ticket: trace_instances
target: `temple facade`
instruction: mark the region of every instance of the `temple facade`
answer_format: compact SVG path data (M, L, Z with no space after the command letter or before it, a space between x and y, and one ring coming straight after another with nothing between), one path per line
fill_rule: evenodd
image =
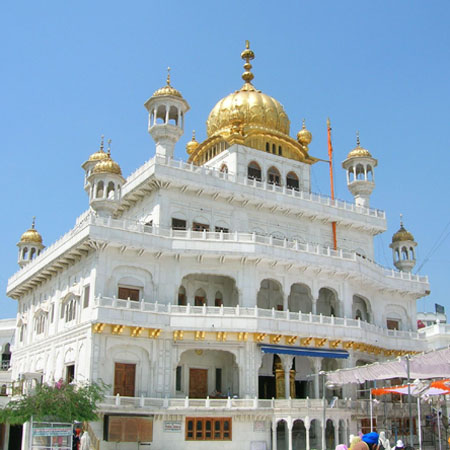
M365 386L324 387L322 372L424 351L449 339L436 330L440 338L432 339L433 331L417 330L416 301L430 292L427 276L413 275L416 241L402 223L391 244L395 269L385 268L374 262L374 237L386 230L386 213L369 205L378 161L358 141L343 163L342 182L346 181L355 202L346 202L311 192L311 171L318 160L308 153L312 137L304 122L295 138L290 136L290 121L281 103L254 87L251 62L255 56L248 44L241 55L244 60L243 86L217 103L207 119L207 139L199 143L194 136L187 145L188 161L174 160L174 149L183 132L189 105L170 80L144 104L149 114L148 130L155 142L154 156L126 178L104 143L82 166L89 207L65 236L46 248L34 222L18 242L20 270L9 279L7 294L19 302L11 374L15 383L102 380L109 385L109 392L100 406L102 421L89 424L92 444L97 449L133 448L151 441L151 449L245 448L252 449L333 448L367 423Z

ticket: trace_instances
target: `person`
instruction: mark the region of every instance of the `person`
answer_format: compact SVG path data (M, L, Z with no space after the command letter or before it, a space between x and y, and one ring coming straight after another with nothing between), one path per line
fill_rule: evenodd
M91 445L90 438L89 434L85 428L84 431L81 437L80 444L80 450L89 450Z
M361 438L358 436L351 435L350 438L350 450L353 450L356 443L361 442Z
M335 450L348 450L348 447L344 444L340 444L336 446Z
M367 444L370 450L378 450L379 446L379 437L378 433L374 432L371 432L364 435L363 434L362 441Z
M389 440L386 438L384 430L379 433L379 443L383 448L383 450L391 450L391 448Z
M395 445L394 450L402 450L406 447L405 446L402 440L400 438L398 441L397 439L396 446Z
M355 442L351 448L351 450L369 450L369 448L366 442L365 442L360 439L359 441Z

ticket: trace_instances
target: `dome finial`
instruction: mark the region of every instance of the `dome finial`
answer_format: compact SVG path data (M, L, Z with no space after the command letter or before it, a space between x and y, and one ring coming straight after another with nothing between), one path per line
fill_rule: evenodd
M168 75L167 73L167 78L166 80L167 86L170 86L170 72L171 68L169 66L167 69Z
M302 129L306 129L306 122L304 117L302 120Z
M356 139L357 147L360 147L360 136L359 131L356 131Z
M108 144L107 153L110 158L111 152L111 148L110 148L112 141L110 138L107 142Z
M32 218L31 230L32 228L34 231L35 227L35 222L36 218L34 215Z
M242 75L242 78L245 82L250 84L254 77L253 73L249 70L253 67L252 66L249 61L255 59L254 53L250 48L250 44L248 40L246 40L246 46L245 50L241 53L241 58L246 61L245 62L244 66L245 71Z
M400 226L403 227L403 215L404 214L400 213Z
M103 152L104 150L104 136L102 133L101 138L100 147L100 151Z
M193 130L192 133L192 140L195 141L196 139L195 130Z

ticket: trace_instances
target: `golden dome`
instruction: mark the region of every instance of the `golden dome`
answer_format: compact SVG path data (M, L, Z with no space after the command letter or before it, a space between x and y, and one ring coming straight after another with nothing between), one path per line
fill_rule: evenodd
M188 154L190 154L196 150L199 145L199 143L200 142L196 141L195 134L195 130L193 131L192 140L187 143L186 148Z
M39 233L35 228L35 218L33 217L31 228L27 230L27 231L23 233L20 239L20 243L33 243L42 244L42 237Z
M372 156L370 152L366 149L361 147L360 145L359 132L357 132L357 146L352 150L348 153L347 158L358 157L368 157L372 158Z
M99 161L106 158L108 153L104 152L104 137L102 134L101 138L101 141L99 150L96 152L90 155L88 161Z
M245 72L243 73L242 77L245 82L241 89L230 94L218 102L211 111L207 120L207 135L210 137L215 134L229 131L233 129L237 126L247 132L253 129L263 129L266 131L276 131L289 136L290 124L289 119L282 105L276 99L257 90L250 82L255 77L250 70L252 66L249 61L254 59L254 53L249 47L249 42L246 40L246 49L241 53L241 57L246 61L244 65Z
M312 135L310 131L306 129L305 120L303 119L302 129L297 133L297 138L298 142L305 146L307 146L311 143L312 139Z
M159 89L155 91L152 97L167 96L174 96L182 98L181 94L178 90L171 86L170 81L170 68L168 68L168 73L166 81L166 85Z
M404 228L403 223L401 218L400 225L400 229L393 235L392 239L392 243L402 241L414 241L414 236L408 231Z
M110 173L115 174L122 175L121 169L118 163L117 163L113 160L112 159L110 155L110 150L108 147L108 151L106 154L106 158L105 158L97 163L94 167L92 171L92 173L98 174L101 173ZM110 140L107 142L109 143L112 141Z

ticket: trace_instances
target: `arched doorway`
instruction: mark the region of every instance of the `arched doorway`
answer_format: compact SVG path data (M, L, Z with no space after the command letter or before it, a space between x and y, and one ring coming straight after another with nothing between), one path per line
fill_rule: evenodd
M257 307L265 309L270 309L274 308L275 310L282 311L283 309L283 294L281 286L279 282L272 279L265 279L261 281L260 288L257 295Z
M317 303L317 314L321 314L327 316L334 316L338 317L340 312L339 309L339 302L337 296L335 292L328 288L321 288L319 291L319 297Z
M293 312L297 312L308 313L312 312L312 297L310 289L306 284L296 283L291 286L290 294L288 298L288 307L289 311Z

